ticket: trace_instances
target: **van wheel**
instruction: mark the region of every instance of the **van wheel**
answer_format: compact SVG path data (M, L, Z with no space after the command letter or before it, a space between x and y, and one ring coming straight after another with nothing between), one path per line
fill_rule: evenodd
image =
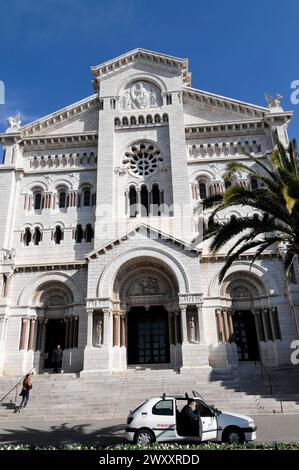
M143 445L148 445L154 442L155 440L153 433L150 430L146 429L141 429L137 431L134 436L134 441L136 444Z
M224 432L222 438L222 442L233 444L239 444L244 443L245 439L244 433L238 428L236 427L230 427L232 428L227 428Z

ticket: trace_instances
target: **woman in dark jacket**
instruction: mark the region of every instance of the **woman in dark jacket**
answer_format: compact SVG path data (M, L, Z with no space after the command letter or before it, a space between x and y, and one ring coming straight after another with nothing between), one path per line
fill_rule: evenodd
M32 388L32 382L30 376L30 374L26 374L26 375L23 381L23 386L20 396L22 396L22 400L19 407L19 412L21 408L25 408L26 407L29 400L29 393Z

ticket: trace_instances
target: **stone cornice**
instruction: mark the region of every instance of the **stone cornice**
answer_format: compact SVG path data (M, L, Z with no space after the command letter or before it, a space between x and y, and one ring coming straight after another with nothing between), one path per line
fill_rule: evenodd
M223 96L201 90L196 89L189 87L183 87L183 94L184 98L189 98L192 100L204 103L210 105L219 107L228 111L231 111L254 117L263 117L271 112L270 111L269 108L260 106Z
M184 83L190 83L191 77L188 71L188 59L184 58L179 58L141 48L137 48L113 59L105 62L96 66L92 66L91 69L93 76L96 79L106 76L130 65L136 62L146 62L153 65L174 70L177 72L181 71Z
M39 135L26 137L23 138L24 147L24 151L48 149L71 148L76 148L89 146L93 147L97 147L98 138L98 134L94 130L89 132L66 134Z
M190 140L203 138L207 138L211 136L215 137L219 137L245 135L249 135L264 134L266 129L268 129L268 125L261 119L253 119L239 122L233 121L235 122L229 121L214 123L206 123L198 125L186 125L185 130L186 140Z
M16 265L14 271L17 272L31 272L44 271L65 270L78 269L83 268L87 268L87 263L84 259L84 261L68 262L62 263L40 264L36 264Z
M227 260L227 254L217 254L209 255L205 254L200 256L200 263L221 262L223 262L226 258ZM273 251L274 252L263 253L256 259L266 259L270 260L279 258L279 254L278 253ZM252 254L248 253L250 254L244 254L240 255L238 260L241 261L247 260L251 261L255 255L256 254Z

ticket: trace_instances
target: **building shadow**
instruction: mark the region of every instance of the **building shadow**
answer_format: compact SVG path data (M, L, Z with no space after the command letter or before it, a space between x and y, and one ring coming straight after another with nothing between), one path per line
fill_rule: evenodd
M74 425L70 423L66 422L58 425L53 425L46 429L39 428L32 426L21 426L18 428L3 428L0 437L1 444L18 444L38 446L46 446L53 445L58 447L62 447L67 445L76 443L91 446L104 447L119 444L125 442L125 436L124 432L125 424L119 424L106 427L95 427L92 423L84 424L78 424Z

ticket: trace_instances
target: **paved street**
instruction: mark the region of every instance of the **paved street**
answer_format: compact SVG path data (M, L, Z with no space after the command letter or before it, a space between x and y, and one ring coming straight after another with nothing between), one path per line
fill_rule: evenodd
M124 430L124 423L117 421L71 421L66 423L62 422L33 422L27 423L22 420L21 414L19 423L0 423L1 432L0 443L17 443L43 445L64 445L68 443L77 442L89 444L111 445L125 441ZM275 441L284 442L299 441L299 415L277 415L253 416L258 426L258 442L271 442Z

